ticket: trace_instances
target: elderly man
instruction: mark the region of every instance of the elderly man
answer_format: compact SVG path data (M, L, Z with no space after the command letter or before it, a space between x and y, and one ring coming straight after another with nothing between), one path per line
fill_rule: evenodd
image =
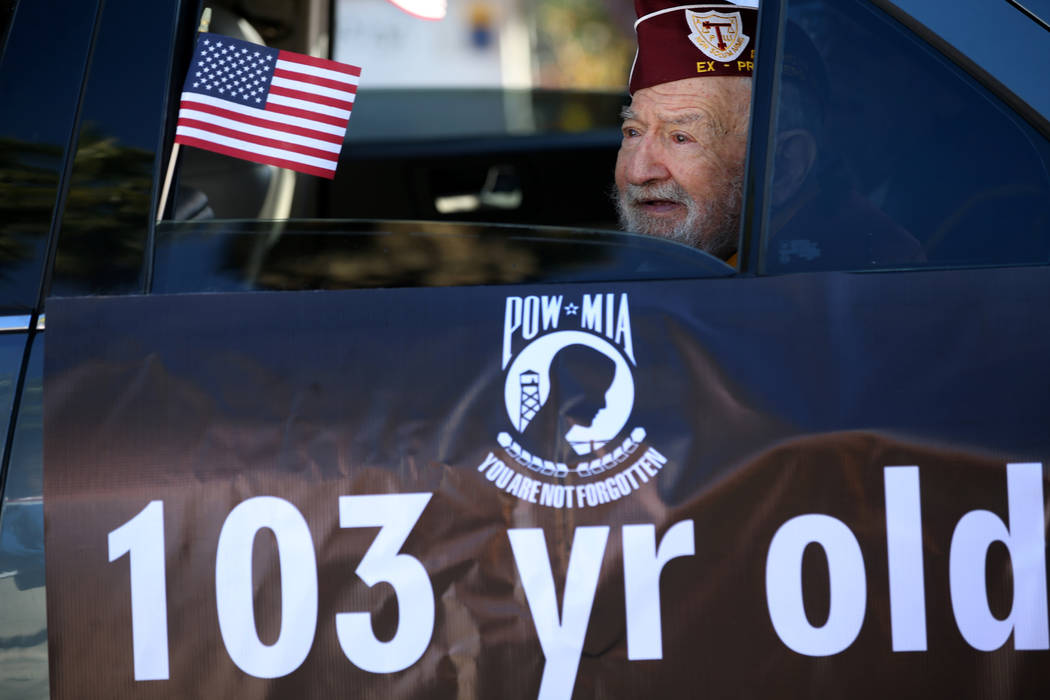
M743 172L747 140L757 3L720 3L686 6L650 0L638 0L638 52L630 79L631 105L623 111L623 137L615 172L621 223L626 230L664 237L698 247L724 259L737 250Z
M623 111L622 139L616 166L617 204L623 229L680 241L733 263L738 240L758 7L757 0L682 6L670 0L636 0L638 50L630 79L631 105ZM766 232L765 270L851 269L922 262L923 252L915 239L853 190L847 164L838 161L822 144L824 109L829 90L823 63L814 45L799 27L789 21L783 62L776 148L769 193L771 209Z

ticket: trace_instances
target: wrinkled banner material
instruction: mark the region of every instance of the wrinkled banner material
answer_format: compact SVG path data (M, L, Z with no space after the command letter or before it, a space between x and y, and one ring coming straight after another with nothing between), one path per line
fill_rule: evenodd
M1043 270L821 276L750 280L51 300L48 309L45 392L45 497L49 655L52 698L317 697L409 698L844 697L1033 697L1050 687L1045 538L1048 438L1049 287Z

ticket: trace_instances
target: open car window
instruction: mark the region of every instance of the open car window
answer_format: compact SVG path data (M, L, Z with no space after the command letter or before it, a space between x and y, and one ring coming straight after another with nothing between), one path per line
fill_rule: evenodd
M415 16L386 0L342 1L314 11L320 18L290 9L275 17L248 3L213 7L212 32L278 48L330 57L361 67L362 73L336 176L330 183L190 148L182 152L175 207L167 213L177 221L206 215L219 219L404 219L494 222L592 228L616 228L609 196L625 79L633 56L633 12L629 3L594 0L578 3L450 3L440 20ZM404 5L419 12L426 3Z
M632 6L619 0L599 0L569 5L552 1L521 7L450 5L444 20L414 18L385 0L366 3L309 3L280 10L250 2L214 4L212 31L273 47L361 62L365 71L334 181L189 148L182 149L164 225L156 231L151 224L173 131L196 13L154 8L149 12L181 17L176 27L153 23L148 33L134 33L144 99L118 110L108 67L122 58L105 48L85 69L84 100L76 130L75 150L51 289L59 295L150 290L153 258L178 244L180 230L200 235L202 221L423 221L521 225L611 232L619 228L610 197L626 78L633 55ZM869 2L793 1L784 5L787 32L769 45L784 89L763 88L755 102L779 98L770 119L779 138L805 130L809 138L771 140L772 156L751 149L769 191L744 206L758 209L750 237L761 236L761 262L744 261L746 271L762 274L816 270L858 270L1041 263L1047 260L1047 137L945 56ZM127 2L111 2L98 15L99 38L119 34L144 13ZM390 67L382 61L383 47L405 49ZM295 226L265 233L268 239L294 236ZM456 67L472 56L479 65L468 75ZM90 254L101 245L114 252L103 262ZM146 78L163 72L167 65L169 85ZM451 41L459 52L435 57ZM402 66L406 60L420 67L410 76ZM782 158L809 148L810 158Z

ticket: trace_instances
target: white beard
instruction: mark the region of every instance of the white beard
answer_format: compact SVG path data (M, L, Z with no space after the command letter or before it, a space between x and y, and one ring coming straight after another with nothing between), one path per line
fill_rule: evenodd
M617 191L615 199L621 226L624 230L669 239L698 248L723 259L727 258L735 252L738 243L742 190L742 175L737 175L726 182L719 195L701 204L692 199L678 183L673 180L651 185L627 185L624 191ZM640 202L654 199L671 201L686 206L686 217L674 220L648 216L640 206Z

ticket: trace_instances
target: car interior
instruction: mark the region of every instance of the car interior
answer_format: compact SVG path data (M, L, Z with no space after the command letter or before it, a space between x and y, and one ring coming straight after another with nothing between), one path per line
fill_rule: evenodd
M177 243L195 220L287 221L312 219L481 223L615 231L618 227L612 200L612 174L619 142L619 111L630 99L616 70L588 79L589 62L601 55L622 68L631 60L630 2L595 0L573 8L573 32L556 30L570 16L559 2L542 2L525 9L482 4L468 17L451 14L439 22L417 18L384 0L355 3L312 0L293 3L229 0L213 5L212 31L289 50L318 52L367 64L336 175L331 181L189 148L179 157L174 203L158 233L158 250ZM764 211L764 271L867 270L1044 262L1050 258L1050 157L1046 122L1023 120L982 83L884 13L861 1L791 0L785 55L812 53L808 91L816 105L801 112L820 154L812 176L820 195L794 220L812 233L777 235L784 212ZM439 66L414 77L404 68L429 62L455 67L456 61L497 64L487 75L454 79ZM880 222L909 245L888 252L862 238L881 235L877 225L850 236L861 220ZM254 279L283 232L271 224L252 255ZM451 58L423 55L430 37L453 31L460 24ZM784 89L778 106L782 122L797 109ZM313 279L298 286L364 283ZM227 270L240 265L237 255L226 255L221 264ZM525 67L509 62L515 45L524 56ZM580 53L588 41L608 54ZM768 177L787 167L777 156ZM323 247L327 258L338 245L333 241ZM785 85L793 80L789 68L783 67ZM515 38L524 25L529 41Z

